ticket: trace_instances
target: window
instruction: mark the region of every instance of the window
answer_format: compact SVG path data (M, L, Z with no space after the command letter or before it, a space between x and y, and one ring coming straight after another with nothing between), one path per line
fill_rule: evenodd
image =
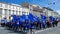
M2 9L0 9L0 15L2 15Z
M18 13L18 11L16 11L16 16Z
M14 11L15 13L14 9L12 13L14 16Z
M19 15L19 11L18 10L17 15Z
M0 4L1 8L3 5L1 2Z
M9 10L11 7L9 4L8 6Z
M16 8L17 9L18 9L17 5Z
M13 11L9 12L12 14L9 15L13 15Z
M5 10L5 15L7 15L7 10L5 8L4 12Z
M2 7L2 4L0 2L0 7Z
M19 10L19 7L17 7L17 10Z
M11 15L11 10L9 10L9 15Z
M9 10L7 10L7 14L9 15Z
M14 15L16 15L16 11L14 11Z
M8 8L8 6L9 5L5 4L5 8Z
M13 4L13 9L17 9L16 8Z
M14 5L13 8L14 10Z
M26 14L26 12L22 12L22 14Z
M19 15L21 15L21 12L19 10Z
M14 15L14 9L12 12L12 15Z
M0 21L2 19L2 15L0 15Z
M13 6L11 6L11 9L13 9Z

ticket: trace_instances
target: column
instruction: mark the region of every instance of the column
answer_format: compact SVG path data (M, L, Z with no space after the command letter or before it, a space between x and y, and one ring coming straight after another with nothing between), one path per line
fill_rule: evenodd
M13 15L13 11L11 9L11 15Z
M0 21L2 17L2 9L0 9Z
M3 8L2 11L2 19L5 15L5 12Z
M6 17L7 15L7 20L9 20L9 10L7 10L7 14Z

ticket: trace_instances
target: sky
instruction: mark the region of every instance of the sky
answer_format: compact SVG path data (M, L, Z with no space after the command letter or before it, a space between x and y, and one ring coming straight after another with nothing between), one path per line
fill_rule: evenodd
M34 4L38 5L42 7L48 7L59 13L60 13L59 10L60 12L60 0L0 0L0 2L12 3L19 4L20 4L24 2L28 2L30 4ZM51 4L50 3L54 3L56 4ZM50 4L51 5L47 5L49 4Z

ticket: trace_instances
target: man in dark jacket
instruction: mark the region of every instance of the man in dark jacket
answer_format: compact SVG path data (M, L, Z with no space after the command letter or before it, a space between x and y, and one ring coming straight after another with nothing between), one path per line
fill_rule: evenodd
M48 19L46 23L48 28L52 26L51 25L49 21L48 22Z
M55 23L56 27L59 21L57 20L55 20Z

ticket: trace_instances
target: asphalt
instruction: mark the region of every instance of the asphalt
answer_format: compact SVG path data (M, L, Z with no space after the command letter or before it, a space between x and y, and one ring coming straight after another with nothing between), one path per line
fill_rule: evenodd
M1 27L0 25L0 34L26 34L26 32L21 32L23 31L18 32L14 31L11 30L6 28L7 27Z
M60 24L59 22L57 27L53 27L42 30L35 31L35 34L60 34Z
M35 30L34 33L37 34L60 34L60 24L59 22L57 27L53 27L42 30ZM0 25L0 34L27 34L23 32L16 32L9 30L6 29L6 27L1 27ZM29 33L28 32L28 34L29 34Z

